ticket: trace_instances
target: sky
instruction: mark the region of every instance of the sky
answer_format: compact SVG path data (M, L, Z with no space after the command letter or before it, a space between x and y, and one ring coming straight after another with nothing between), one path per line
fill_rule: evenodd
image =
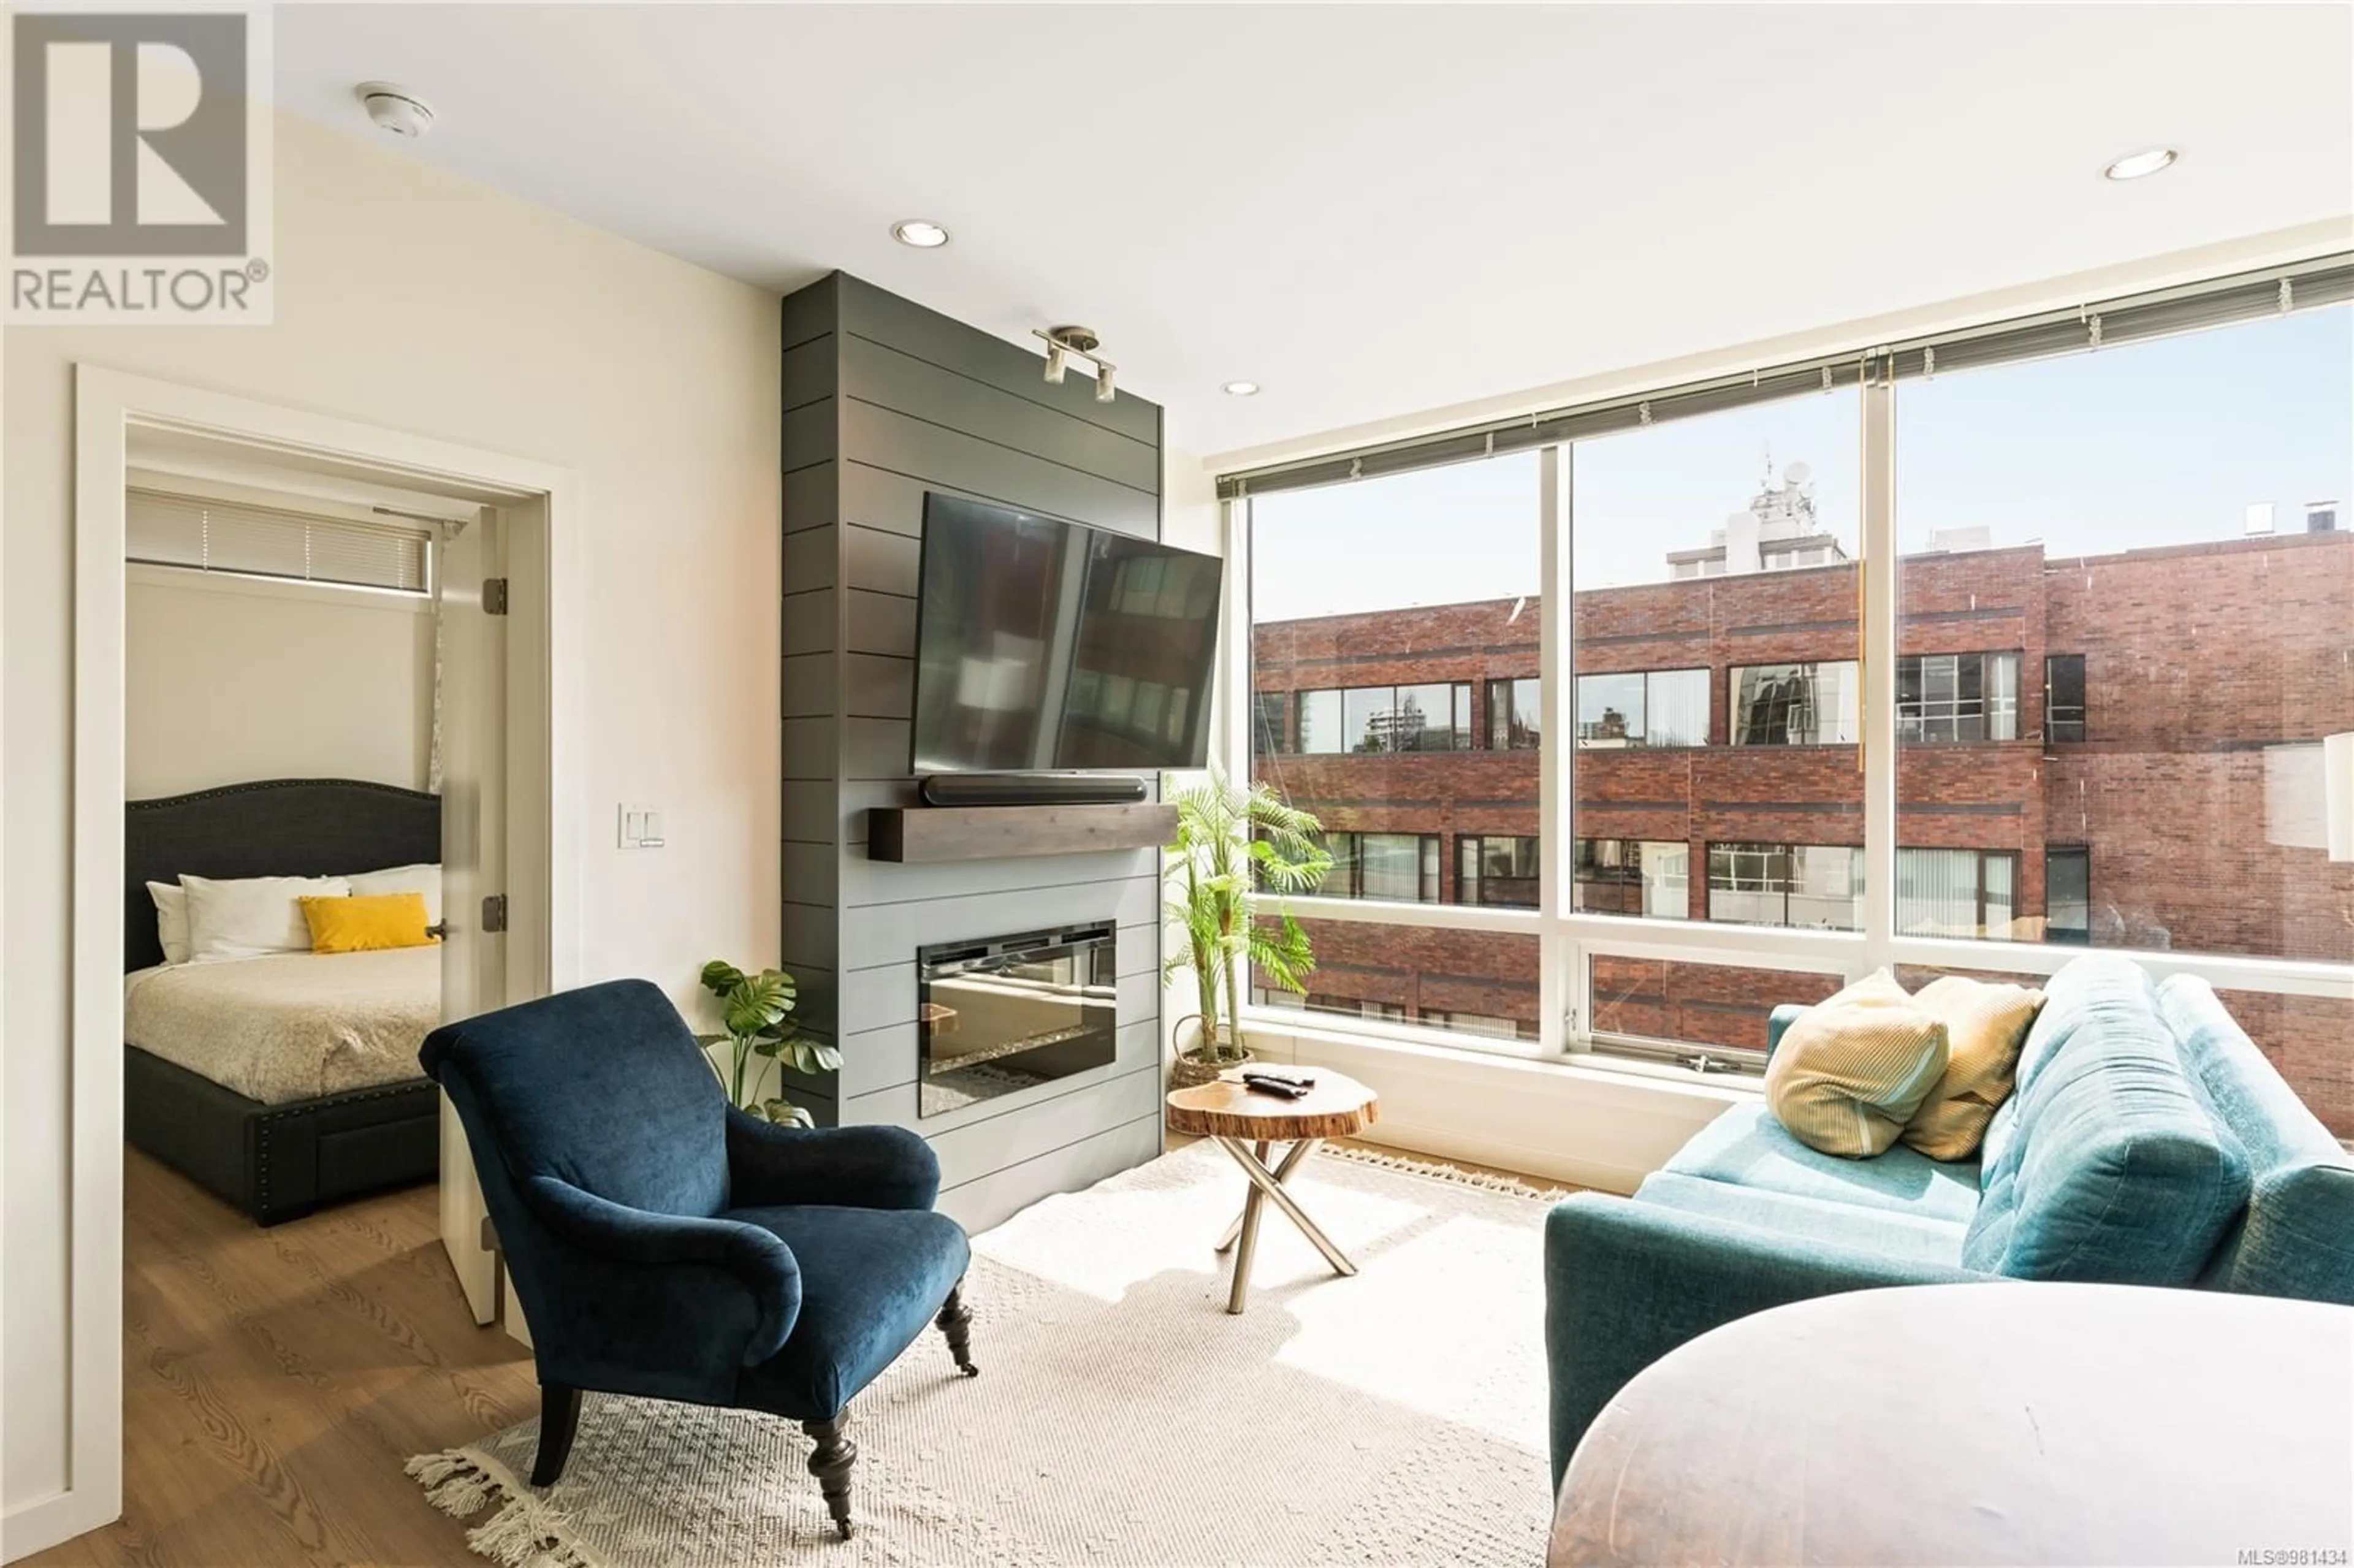
M2039 542L2060 556L2242 537L2248 504L2271 502L2277 532L2302 532L2306 502L2337 500L2340 528L2354 527L2354 307L2339 306L2052 359L1949 374L1899 386L1896 410L1897 528L1903 550L1922 550L1934 529L1985 525L1998 547ZM1257 621L1536 594L1539 582L1539 457L1532 451L1399 476L1255 499L1252 613ZM1666 580L1668 551L1699 547L1755 493L1766 473L1803 461L1812 471L1819 520L1855 551L1859 521L1860 394L1851 388L1582 441L1572 452L1574 574L1581 589Z

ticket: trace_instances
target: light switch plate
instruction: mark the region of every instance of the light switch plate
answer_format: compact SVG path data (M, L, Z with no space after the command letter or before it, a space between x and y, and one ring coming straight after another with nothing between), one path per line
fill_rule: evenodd
M621 803L618 809L617 839L619 848L631 850L663 847L661 811L654 806L638 803Z

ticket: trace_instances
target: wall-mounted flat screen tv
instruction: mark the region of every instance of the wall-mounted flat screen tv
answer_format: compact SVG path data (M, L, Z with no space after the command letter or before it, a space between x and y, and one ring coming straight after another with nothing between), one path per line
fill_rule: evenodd
M1204 766L1223 574L1220 559L1123 534L938 493L927 493L924 508L911 766L916 774L1054 770L1150 770Z

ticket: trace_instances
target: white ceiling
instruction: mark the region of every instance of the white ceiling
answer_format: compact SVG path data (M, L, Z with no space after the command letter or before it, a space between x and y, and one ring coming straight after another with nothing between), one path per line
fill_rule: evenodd
M1172 442L1204 453L1257 445L2344 215L2354 208L2354 9L2345 5L671 6L279 6L276 40L281 101L300 113L373 136L350 93L362 79L397 79L429 98L440 118L414 155L781 293L838 267L1015 341L1051 321L1094 325L1128 387L1167 406ZM2128 185L2097 177L2107 159L2159 141L2185 149L2174 171ZM912 216L947 224L952 244L923 253L893 243L888 225ZM1223 397L1221 381L1259 380L1257 398Z

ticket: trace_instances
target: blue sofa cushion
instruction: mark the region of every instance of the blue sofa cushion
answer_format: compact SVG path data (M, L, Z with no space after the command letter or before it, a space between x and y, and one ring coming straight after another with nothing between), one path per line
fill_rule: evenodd
M2189 1072L2203 1086L2212 1112L2231 1128L2247 1150L2253 1187L2244 1217L2230 1227L2203 1282L2228 1289L2354 1305L2354 1162L2230 1016L2205 980L2175 975L2158 987L2159 1010L2175 1034Z
M801 1267L801 1308L793 1331L776 1356L744 1371L737 1395L741 1403L797 1420L829 1419L923 1332L949 1290L964 1276L970 1255L964 1230L949 1217L927 1209L880 1210L808 1205L733 1209L719 1217L765 1229L784 1242Z
M2251 1174L2238 1139L2218 1124L2186 1077L2177 1046L2142 969L2126 959L2088 957L2073 962L2052 978L2044 1009L2022 1054L2020 1086L1985 1146L1984 1197L1963 1245L1964 1266L2014 1277L2172 1286L2197 1280L2249 1198Z
M1662 1171L1644 1180L1635 1200L1720 1219L1769 1234L1786 1243L1844 1245L1886 1259L1958 1267L1966 1224L1895 1211L1744 1187Z
M1662 1168L1666 1171L1755 1190L1967 1224L1979 1203L1979 1167L1975 1161L1935 1162L1902 1143L1877 1157L1859 1160L1821 1153L1792 1138L1761 1101L1736 1106L1723 1112L1684 1145Z

